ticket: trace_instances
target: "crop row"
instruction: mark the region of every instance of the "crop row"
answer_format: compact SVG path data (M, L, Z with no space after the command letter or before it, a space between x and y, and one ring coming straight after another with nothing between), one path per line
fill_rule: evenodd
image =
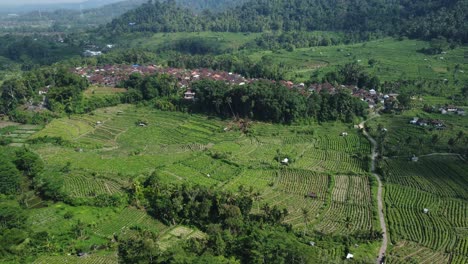
M83 257L73 256L46 256L40 257L33 262L33 264L61 264L65 263L74 264L114 264L118 262L117 255L101 256L92 254Z
M321 174L306 170L299 170L285 169L280 171L278 179L278 185L281 191L291 194L306 196L310 193L313 193L317 195L317 198L322 200L326 199L326 194L328 190L329 180L329 176Z
M356 231L365 230L369 231L372 230L372 206L366 206L347 203L335 202L331 202L331 203L328 209L324 214L322 219L320 221L315 227L315 229L321 232L331 234L329 233L342 234L348 234L352 233Z
M71 175L64 178L64 188L65 192L75 197L84 197L95 196L101 194L112 194L116 193L121 192L121 186L116 182L99 178L92 178L84 176L78 175Z
M109 219L98 225L94 231L98 235L104 237L108 237L114 234L118 234L124 230L133 226L139 226L149 230L159 231L165 228L162 224L153 219L144 211L131 208L126 208L118 215L111 219Z
M457 233L454 229L455 226L466 227L466 202L459 201L443 200L434 195L404 187L389 184L386 188L387 214L387 220L394 240L403 239L416 242L432 249L444 249L448 252L452 252L457 245ZM425 214L424 209L430 210ZM466 249L462 248L458 250L464 251Z
M435 263L439 264L448 263L457 263L450 261L450 255L444 252L437 251L420 245L416 243L407 241L404 241L397 244L387 256L386 260L389 264L412 263Z
M468 195L465 188L468 184L467 178L455 170L451 170L451 163L438 162L431 159L427 159L423 158L418 163L402 160L396 160L386 161L384 164L384 169L385 177L388 182L411 187L415 189L423 190L444 197L451 197L468 199Z
M372 196L371 198L370 187L369 182L367 177L339 175L338 175L334 176L335 184L332 193L332 201L350 203L363 205L367 205L371 204Z

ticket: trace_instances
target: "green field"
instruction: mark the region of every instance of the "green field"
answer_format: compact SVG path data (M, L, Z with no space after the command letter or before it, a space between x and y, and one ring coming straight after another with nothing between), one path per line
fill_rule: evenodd
M321 77L327 71L335 70L337 65L342 65L352 62L356 62L365 68L367 72L374 74L382 81L395 81L403 79L433 81L442 81L447 78L448 83L442 84L440 88L452 91L455 87L468 80L468 71L466 54L468 51L468 47L462 46L447 50L444 54L427 55L419 51L430 46L429 42L414 40L399 40L391 38L386 38L355 44L344 44L332 46L324 46L308 48L297 48L292 51L280 50L265 50L248 48L238 49L244 46L249 46L249 43L254 43L259 34L204 32L198 33L159 33L152 36L133 40L130 46L152 50L168 46L172 47L177 41L192 38L198 38L216 42L221 51L238 55L246 55L255 61L259 61L264 57L269 58L286 71L286 79L299 82L309 80L312 74L318 70ZM311 34L331 36L338 33L328 32L315 32ZM368 63L371 58L377 61L373 68Z
M100 97L112 95L126 92L126 89L122 88L107 87L101 86L92 86L88 88L87 88L84 93L85 97Z
M325 72L335 68L336 65L342 65L349 62L356 62L366 68L368 72L372 73L378 76L381 81L395 81L399 79L411 79L438 80L449 79L451 84L456 80L463 81L468 79L468 69L466 62L465 54L468 50L467 46L453 49L442 55L426 55L417 51L423 48L428 47L428 43L423 41L409 40L398 41L398 40L388 38L358 44L308 48L297 49L292 52L288 52L283 50L278 52L264 51L254 53L250 56L255 59L259 59L264 56L270 57L276 62L280 62L290 69L289 79L293 79L304 80L309 78L314 71L318 69L322 72ZM374 59L378 61L374 67L370 67L368 63L369 59ZM460 68L458 70L454 69L457 64Z

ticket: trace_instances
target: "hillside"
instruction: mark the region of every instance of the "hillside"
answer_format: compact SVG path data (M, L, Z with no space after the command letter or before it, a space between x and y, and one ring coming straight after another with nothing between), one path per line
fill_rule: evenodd
M415 38L430 39L441 36L458 41L468 42L468 27L466 23L468 12L468 2L460 0L444 1L440 0L422 1L411 1L401 0L395 1L363 0L343 1L311 0L280 0L276 1L258 0L251 0L238 7L223 12L219 14L204 14L194 17L191 10L178 7L174 1L148 3L135 10L130 11L106 26L100 32L115 33L146 31L155 32L213 31L228 32L262 32L274 30L295 31L331 30L338 31L358 32L368 34L403 35Z

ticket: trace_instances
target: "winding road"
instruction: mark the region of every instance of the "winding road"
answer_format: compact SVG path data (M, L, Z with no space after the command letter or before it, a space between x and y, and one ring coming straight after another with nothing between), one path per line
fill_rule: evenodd
M376 159L378 155L377 150L377 143L374 138L372 138L363 128L362 130L364 136L370 141L372 145L371 166L371 171L373 175L376 179L378 183L378 192L377 196L378 206L378 212L382 234L382 243L376 263L380 264L383 263L387 247L388 241L387 235L387 231L384 214L383 210L383 206L382 189L383 189L382 182L379 175L375 173L375 165ZM359 127L363 127L367 120L360 123ZM371 117L373 118L377 116Z

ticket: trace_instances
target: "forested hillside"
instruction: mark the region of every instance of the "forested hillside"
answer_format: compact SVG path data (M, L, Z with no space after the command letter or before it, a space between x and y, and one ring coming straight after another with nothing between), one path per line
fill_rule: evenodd
M203 31L236 32L263 32L273 30L296 31L329 30L355 32L365 32L389 35L403 35L414 38L431 39L440 36L462 42L468 42L467 10L468 6L467 1L459 0L452 0L448 1L436 0L425 1L419 0L414 1L402 0L395 1L385 0L355 0L347 1L335 0L331 1L325 0L251 0L238 7L216 14L206 12L198 16L194 16L191 10L177 6L176 1L168 1L163 3L150 1L137 9L130 11L100 30L106 34L143 31L158 32Z

